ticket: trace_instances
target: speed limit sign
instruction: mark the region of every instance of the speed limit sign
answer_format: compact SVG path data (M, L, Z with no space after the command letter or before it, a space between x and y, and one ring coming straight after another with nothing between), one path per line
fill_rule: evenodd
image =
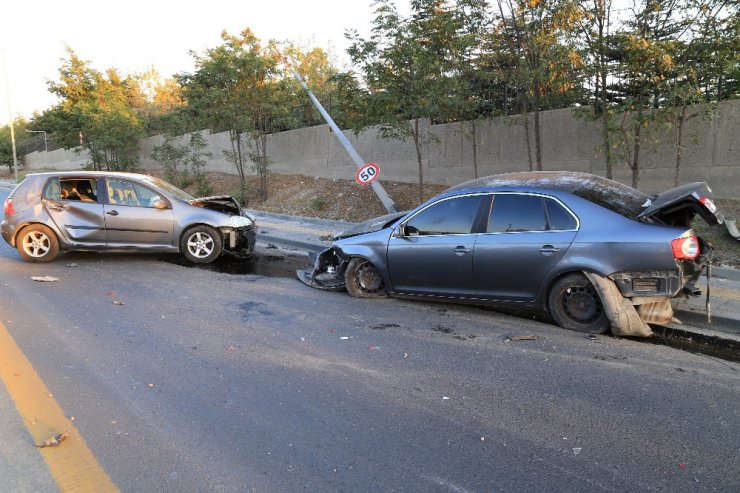
M356 182L361 185L368 185L378 177L380 170L379 166L374 163L368 163L358 170L356 174Z

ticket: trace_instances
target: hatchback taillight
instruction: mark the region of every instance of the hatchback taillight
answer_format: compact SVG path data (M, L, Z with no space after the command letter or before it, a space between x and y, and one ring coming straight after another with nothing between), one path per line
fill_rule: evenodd
M672 248L674 256L677 260L693 260L700 254L700 248L698 238L695 236L686 236L684 237L680 237L672 240Z
M4 203L4 213L6 216L15 214L15 212L12 201L12 198L7 198Z

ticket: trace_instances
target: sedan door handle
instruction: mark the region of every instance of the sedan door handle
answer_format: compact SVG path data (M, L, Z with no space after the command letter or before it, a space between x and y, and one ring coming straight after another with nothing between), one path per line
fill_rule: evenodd
M458 246L452 251L454 251L456 255L463 255L468 253L471 251L470 249L463 246Z
M106 212L107 215L116 216L120 215L119 214L118 211L114 210L113 210Z
M560 249L552 246L553 245L546 245L541 248L538 250L542 253L546 255L550 255L554 253L556 253L560 251Z

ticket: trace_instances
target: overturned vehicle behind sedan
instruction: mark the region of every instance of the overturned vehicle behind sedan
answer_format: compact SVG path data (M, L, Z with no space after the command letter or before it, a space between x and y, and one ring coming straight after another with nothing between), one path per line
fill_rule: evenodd
M690 225L697 214L712 226L723 223L723 216L714 205L712 192L705 182L690 183L654 196L592 174L568 172L527 172L489 176L454 186L411 211L373 219L336 235L332 247L320 253L311 269L298 270L299 280L318 289L343 290L356 297L400 297L499 306L529 307L548 313L560 327L583 332L645 337L653 334L648 324L665 324L673 319L672 298L701 295L695 285L705 268L710 267L713 246L695 233Z

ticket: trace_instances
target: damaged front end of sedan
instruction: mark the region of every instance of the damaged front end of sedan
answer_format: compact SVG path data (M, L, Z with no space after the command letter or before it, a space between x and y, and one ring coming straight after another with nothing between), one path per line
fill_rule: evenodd
M341 291L346 288L345 275L349 257L345 256L339 245L335 245L322 251L316 256L312 267L297 270L297 276L304 284L318 289L334 291ZM337 241L379 231L391 226L406 215L408 211L404 211L385 215L359 223L346 230L336 233L331 239ZM369 283L375 280L368 280Z
M297 270L297 276L300 281L309 286L317 289L331 291L341 291L345 290L346 286L344 275L347 266L348 260L343 257L337 247L333 246L319 253L316 257L312 267Z

